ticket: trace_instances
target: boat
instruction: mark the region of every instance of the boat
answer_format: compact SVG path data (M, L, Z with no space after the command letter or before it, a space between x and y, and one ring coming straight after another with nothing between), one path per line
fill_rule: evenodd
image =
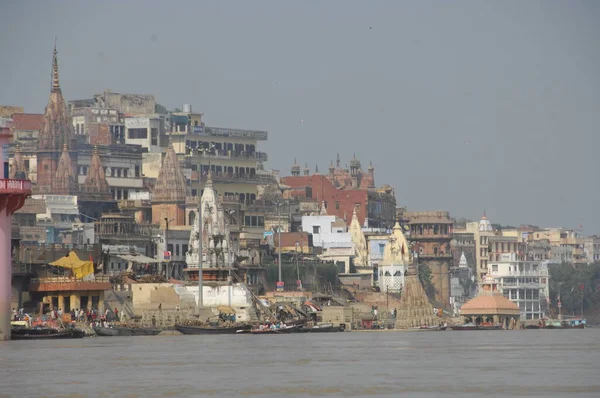
M81 330L73 328L71 329L60 329L38 327L34 328L13 328L11 331L11 340L26 340L49 339L62 339L81 338L85 337L85 332Z
M445 326L420 326L422 327L419 327L411 328L416 331L443 331L447 330L447 327Z
M111 336L153 336L158 334L162 331L161 329L151 328L125 327L127 326L115 326L105 327L97 326L93 328L95 332L98 336L110 337Z
M549 320L545 321L544 329L583 329L587 327L587 323L585 318L573 318L575 319L561 320Z
M249 324L241 324L233 326L220 327L204 326L191 326L175 324L175 329L185 335L212 334L232 334L245 332L250 330L253 327Z
M500 324L480 325L476 325L471 323L471 324L456 325L452 326L451 325L451 330L455 331L476 330L480 331L481 330L502 330L502 325Z
M317 333L336 332L340 332L346 329L340 326L335 326L331 323L325 323L323 324L315 325L311 327L309 326L305 326L299 329L299 332L304 333Z
M249 332L252 334L282 334L295 333L300 331L300 327L296 325L292 325L276 329L267 328L263 329L253 329Z

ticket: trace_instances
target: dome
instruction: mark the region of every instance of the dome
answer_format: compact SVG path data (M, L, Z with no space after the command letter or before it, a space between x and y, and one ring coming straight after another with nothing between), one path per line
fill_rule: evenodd
M460 310L461 315L520 315L520 309L518 305L501 295L482 295L474 298L463 305Z

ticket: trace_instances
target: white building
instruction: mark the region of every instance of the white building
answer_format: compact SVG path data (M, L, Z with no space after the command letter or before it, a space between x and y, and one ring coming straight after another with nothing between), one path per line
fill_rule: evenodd
M128 117L125 118L125 144L136 144L148 149L149 152L155 152L159 153L162 151L161 146L161 132L164 131L164 120L158 115L146 115L148 116Z
M384 247L383 254L383 259L378 268L378 286L382 292L400 292L404 286L405 282L405 274L411 261L409 244L399 224L397 222Z
M506 253L501 255L499 261L490 262L491 274L499 283L500 290L504 296L518 305L521 311L521 319L525 320L538 319L545 317L549 298L549 283L548 262L518 261L515 253Z
M350 233L348 233L346 223L342 220L338 220L336 216L322 215L313 215L309 216L302 216L302 231L313 235L313 247L322 247L323 249L336 248L345 248L352 247L352 242Z

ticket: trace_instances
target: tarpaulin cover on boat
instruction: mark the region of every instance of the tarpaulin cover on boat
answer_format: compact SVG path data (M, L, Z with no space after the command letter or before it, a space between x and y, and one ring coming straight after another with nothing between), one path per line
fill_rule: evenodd
M68 256L62 257L54 262L50 263L50 265L64 268L71 269L76 279L82 279L88 276L93 275L94 271L93 262L91 261L84 261L80 259L74 251L71 251Z
M221 306L217 307L218 311L223 314L235 314L235 311L231 308L227 306Z

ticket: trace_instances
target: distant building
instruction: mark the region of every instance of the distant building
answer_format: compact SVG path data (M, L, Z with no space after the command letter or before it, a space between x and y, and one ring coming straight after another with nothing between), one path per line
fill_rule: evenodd
M427 212L408 212L404 213L404 217L408 219L409 233L409 239L413 246L413 250L418 263L428 265L432 273L432 281L436 291L436 300L446 305L449 305L450 291L449 280L450 269L454 263L453 262L451 243L453 231L453 221L450 217L449 213L445 211L431 211Z

